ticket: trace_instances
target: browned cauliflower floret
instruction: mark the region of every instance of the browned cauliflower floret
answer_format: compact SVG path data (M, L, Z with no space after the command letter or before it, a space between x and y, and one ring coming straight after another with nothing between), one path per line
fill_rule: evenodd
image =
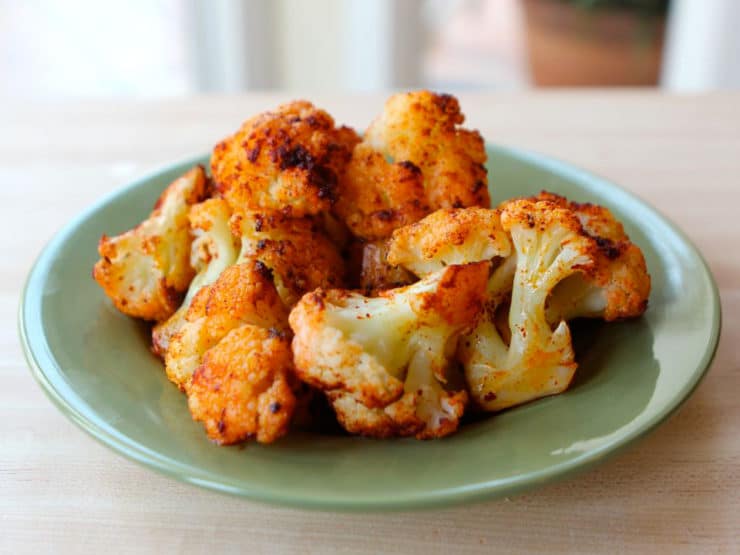
M172 338L165 356L165 367L168 377L184 391L188 390L193 373L200 364L203 356L207 350L214 346L234 328L247 324L280 330L287 329L287 311L274 286L270 270L259 260L247 259L224 270L214 283L201 289L195 296L186 316L186 321Z
M235 212L272 210L288 212L296 217L328 211L335 198L338 179L350 157L352 149L359 139L354 131L346 128L337 129L330 115L305 101L296 101L278 107L275 111L266 112L247 120L235 134L215 146L211 161L211 169L216 186Z
M412 223L435 209L475 206L489 207L490 203L485 165L486 155L483 141L478 132L460 128L464 120L457 99L449 95L438 95L425 90L394 95L387 101L383 112L369 127L362 141L355 149L343 178L336 211L356 235L366 239L386 238L394 229Z
M394 95L387 101L383 112L379 118L371 124L363 141L397 162L409 161L420 168L431 209L476 206L488 207L490 203L487 183L486 156L483 139L478 132L458 127L465 121L457 99L450 95L432 93L427 90Z
M293 349L297 374L304 381L326 392L332 401L340 423L350 432L379 437L414 435L419 438L441 437L457 429L467 396L464 390L445 390L458 336L473 326L482 306L482 298L489 271L489 262L463 266L450 266L410 286L383 292L372 298L344 290L316 291L303 297L290 314L290 323L294 332Z
M197 272L180 307L171 317L155 326L152 331L152 344L154 352L164 358L171 337L182 327L192 299L201 288L214 282L225 269L235 263L239 248L238 239L232 235L229 224L231 213L227 203L223 199L213 198L192 206L189 213L190 228L194 239L191 246L190 264Z
M290 218L279 212L247 212L232 219L232 230L235 235L241 237L241 252L238 261L248 258L257 258L271 271L278 292L286 306L291 307L299 300L302 295L319 287L326 288L340 287L344 285L344 262L335 246L321 231L318 225L311 218Z
M384 155L368 144L363 143L356 147L342 179L342 185L334 211L341 217L354 234L369 240L388 237L394 229L416 222L430 212L430 207L424 187L424 181L420 169L412 163L407 161L396 163L389 162Z
M569 328L565 321L558 321L553 330L546 317L546 305L549 295L558 284L577 272L588 274L592 271L598 245L584 230L573 212L546 201L517 200L506 203L502 209L501 224L510 234L515 254L504 261L494 272L488 282L486 314L472 333L461 340L459 353L464 365L470 393L478 405L487 410L499 410L545 396L562 392L568 387L576 368ZM509 297L510 292L509 322L510 342L506 343L496 327L496 311Z
M167 319L177 308L194 274L189 262L191 241L188 222L188 211L190 206L202 200L206 193L206 178L202 167L198 166L192 169L168 186L158 200L150 216L135 228L115 237L102 236L97 247L102 258L94 265L93 276L120 311L128 315L148 320L159 321Z
M642 251L630 241L621 224L607 208L592 204L571 202L563 197L543 191L536 199L550 201L575 213L585 230L598 243L594 269L588 273L577 273L565 280L555 288L548 303L548 319L553 323L563 319L568 320L578 317L602 318L609 321L639 316L645 312L651 287L651 281Z
M252 325L243 325L232 330L213 347L206 351L201 364L194 372L188 393L188 404L194 420L203 422L209 438L221 444L231 444L253 438L262 443L269 443L287 433L296 402L290 383L292 368L292 358L289 341L283 333Z
M456 97L446 94L435 94L428 91L418 91L393 95L387 100L382 115L371 124L363 141L397 162L407 160L419 167L424 178L424 185L433 211L439 208L459 208L469 206L489 206L491 201L488 195L488 176L485 168L486 152L482 138L478 132L459 127L465 120Z
M450 265L492 260L496 257L508 257L511 253L512 249L508 234L501 226L500 211L475 207L460 209L441 209L431 214L415 224L398 229L393 234L389 244L387 260L392 265L401 266L422 277Z
M574 212L586 231L595 238L599 237L616 242L630 239L625 232L623 226L613 215L607 208L590 203L580 203L568 200L567 198L547 191L542 191L537 195L529 198L529 200L538 201L542 200L550 202L561 208L565 208Z
M395 229L414 222L437 208L471 206L490 206L487 184L486 155L482 139L478 133L460 128L464 118L454 97L447 95L438 95L425 90L392 96L387 102L384 112L369 128L364 139L353 151L351 161L344 174L336 211L357 236L370 240L387 237Z

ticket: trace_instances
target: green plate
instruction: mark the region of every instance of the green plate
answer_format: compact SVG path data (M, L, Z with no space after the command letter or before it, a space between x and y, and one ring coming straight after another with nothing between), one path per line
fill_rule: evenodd
M199 424L191 421L184 396L166 380L160 361L150 354L146 326L118 313L90 277L99 235L123 232L145 217L162 188L193 164L208 160L205 156L173 165L134 182L84 212L57 235L43 251L30 274L22 299L19 328L29 366L46 393L68 417L99 441L131 459L189 483L253 499L301 507L345 510L398 509L440 506L510 494L550 482L598 463L661 424L691 393L708 368L719 339L720 307L716 285L698 251L681 232L648 205L611 183L566 164L518 150L496 147L488 149L494 202L547 189L577 200L598 202L613 209L634 241L643 249L654 284L649 309L643 318L631 322L581 325L575 330L580 365L574 385L566 393L522 406L493 417L464 425L457 434L440 441L378 440L328 435L292 434L270 446L218 447L208 442Z

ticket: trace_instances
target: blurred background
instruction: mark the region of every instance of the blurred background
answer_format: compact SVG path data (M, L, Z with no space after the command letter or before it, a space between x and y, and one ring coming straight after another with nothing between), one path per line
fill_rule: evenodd
M0 0L0 98L170 97L204 93L230 93L250 90L325 91L356 91L416 87L461 91L568 86L657 86L676 91L698 91L740 87L740 0L172 0Z

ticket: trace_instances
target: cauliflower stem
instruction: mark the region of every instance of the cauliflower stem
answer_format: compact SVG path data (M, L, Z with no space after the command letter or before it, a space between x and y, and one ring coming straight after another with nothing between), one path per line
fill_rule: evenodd
M194 237L191 248L190 264L197 272L190 285L182 304L169 319L154 326L152 332L152 347L155 354L164 358L171 339L181 328L186 320L186 314L195 295L204 287L214 282L226 268L235 263L237 256L237 239L232 236L229 226L230 209L223 199L213 198L191 207L189 216L191 229Z
M576 272L588 272L593 265L595 244L582 230L578 220L569 212L546 202L514 201L505 207L502 214L502 224L510 233L515 252L515 270L511 286L511 303L509 316L510 344L506 345L495 325L495 311L506 298L508 280L504 277L510 270L512 262L505 262L489 279L487 317L483 318L473 332L462 340L460 351L471 393L477 404L486 410L496 411L541 397L561 392L569 385L576 368L568 324L561 320L553 330L546 317L545 310L548 297L557 284Z

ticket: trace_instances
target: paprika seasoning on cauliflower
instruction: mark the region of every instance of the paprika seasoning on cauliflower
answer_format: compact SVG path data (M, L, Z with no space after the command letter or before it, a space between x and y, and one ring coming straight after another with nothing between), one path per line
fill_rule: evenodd
M456 431L470 400L479 410L496 411L566 390L576 370L568 320L583 317L613 320L638 316L646 310L650 284L644 256L609 209L543 192L529 199L512 199L490 210L484 143L477 131L465 129L459 104L453 96L417 91L392 96L361 139L351 128L337 126L329 114L305 101L292 102L251 118L213 149L210 180L198 166L168 185L148 218L129 232L101 239L93 276L122 313L152 321L152 350L164 357L166 374L187 395L190 412L214 442L225 445L249 440L269 443L286 434L291 423L310 423L331 407L339 423L350 433L376 437L440 438Z
M577 317L600 318L609 321L637 317L646 312L651 283L642 250L631 242L622 225L607 208L589 203L577 203L555 194L544 191L532 200L545 200L572 211L580 221L584 229L596 242L598 247L593 271L588 273L576 273L557 286L548 302L548 321L570 320Z
M474 331L461 341L458 355L465 367L470 393L477 405L487 410L498 410L567 389L576 367L569 330L565 320L580 316L610 318L640 315L645 308L650 284L641 251L631 243L609 211L599 206L574 203L550 193L543 193L534 199L505 201L497 210L474 208L437 211L413 225L396 230L389 242L388 260L423 276L452 263L461 264L490 260L494 267L486 286L485 312Z
M297 375L302 380L326 392L342 425L352 433L378 437L415 435L419 438L441 437L457 430L468 396L461 385L453 388L454 354L459 336L473 327L481 311L484 291L489 272L489 263L484 262L462 266L450 266L432 274L413 285L381 292L377 297L365 297L359 293L343 290L318 290L303 297L290 314L290 323L294 333L293 350Z
M473 207L464 209L441 209L429 215L415 224L398 229L394 232L389 242L387 259L390 264L403 267L421 277L450 265L492 260L497 257L508 257L512 252L511 242L507 233L502 227L500 221L500 211Z
M247 120L236 133L215 146L211 160L211 170L217 189L237 214L243 211L284 211L295 217L317 214L330 209L336 198L339 177L350 157L353 147L359 140L356 133L348 128L336 128L332 117L326 112L317 108L307 101L295 101L280 106L273 111L267 111Z
M171 340L165 356L165 368L168 378L184 391L188 391L193 373L200 364L205 353L232 330L244 324L258 325L265 328L286 329L288 312L275 289L269 270L257 259L248 259L226 269L214 283L201 289L195 296L189 308L183 325Z
M437 209L475 206L490 207L484 142L479 133L461 127L464 117L456 98L427 91L416 91L392 96L386 103L382 113L368 128L362 140L355 148L343 174L334 211L347 225L354 235L367 240L375 240L387 237L396 229L415 222Z
M231 213L227 203L222 198L212 198L190 207L189 218L191 232L194 238L191 247L190 263L196 272L182 303L175 313L165 321L154 326L152 332L152 346L154 353L163 358L169 345L170 340L180 329L186 320L186 315L193 299L200 289L214 282L226 268L235 263L238 252L239 240L231 234L229 223Z
M584 231L577 217L570 211L547 201L518 200L506 203L502 209L501 226L510 234L516 257L504 262L489 279L487 313L472 333L461 340L460 353L471 394L478 405L486 410L498 410L564 391L568 387L577 367L568 326L563 320L552 328L546 317L546 306L549 295L558 284L576 272L587 273L592 272L597 245ZM508 346L495 326L494 313L510 290L509 328L511 337Z
M251 258L258 259L271 272L273 281L281 298L287 307L291 307L300 299L302 295L319 287L330 288L343 286L345 275L344 262L335 245L325 236L319 223L310 217L295 218L289 217L280 212L244 212L233 217L231 224L233 234L241 239L241 250L236 262Z
M190 265L191 238L188 217L190 207L204 199L206 192L206 177L202 167L196 166L170 184L158 199L149 217L131 230L114 237L103 236L99 242L98 248L101 258L93 267L93 277L118 309L125 314L146 320L159 322L167 319L176 311L195 272Z
M205 352L201 363L193 374L188 393L188 405L194 420L203 422L208 437L220 444L231 444L253 438L262 443L270 443L287 433L296 404L296 398L291 386L292 362L290 343L285 334L273 329L246 324L231 330L214 346Z

